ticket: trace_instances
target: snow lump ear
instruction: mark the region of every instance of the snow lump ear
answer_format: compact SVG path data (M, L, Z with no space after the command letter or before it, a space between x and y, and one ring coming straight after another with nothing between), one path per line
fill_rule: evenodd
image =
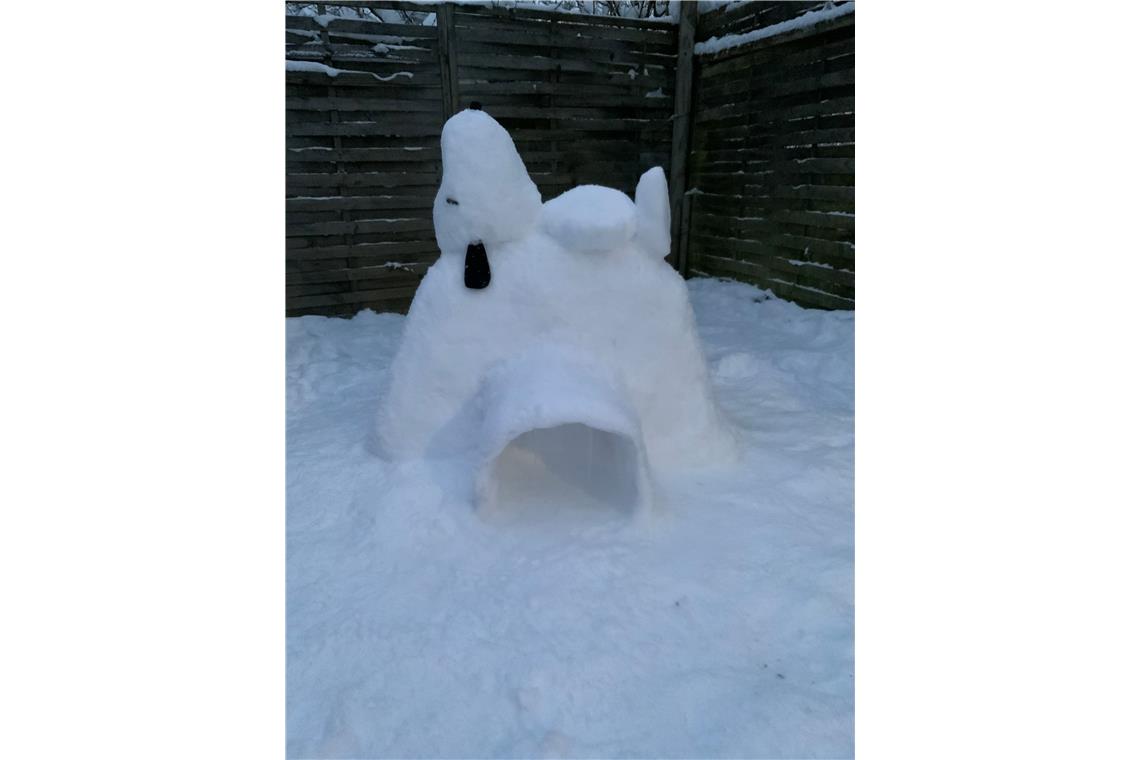
M662 167L653 167L644 173L637 184L635 195L637 239L641 248L652 257L667 257L671 250L671 216L667 182Z

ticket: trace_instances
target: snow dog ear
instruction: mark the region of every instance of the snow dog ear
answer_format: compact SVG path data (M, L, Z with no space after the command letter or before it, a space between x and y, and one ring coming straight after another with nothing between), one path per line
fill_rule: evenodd
M653 167L642 175L636 187L635 195L637 238L644 251L653 257L667 257L671 249L671 218L667 182L662 167Z

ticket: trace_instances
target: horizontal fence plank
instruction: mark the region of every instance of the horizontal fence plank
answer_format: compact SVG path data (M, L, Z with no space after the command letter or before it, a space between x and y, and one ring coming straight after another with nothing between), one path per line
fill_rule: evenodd
M464 77L466 71L477 70L500 69L513 71L576 72L626 76L631 68L635 69L635 74L630 79L640 77L665 83L667 75L664 69L656 70L651 66L643 70L644 63L624 61L603 62L573 58L558 59L501 53L481 53L476 57L461 57L459 63L460 78Z
M625 98L644 98L656 89L629 79L625 81L586 84L563 82L541 81L500 81L492 82L460 79L460 85L466 90L483 94L522 94L545 95L564 95L579 98L591 98L595 96L607 96ZM665 92L672 92L672 83Z
M774 132L766 134L755 134L750 138L747 146L736 146L719 149L712 147L697 148L692 151L692 158L697 161L706 160L710 161L736 159L763 151L773 146L811 146L831 144L853 145L855 140L855 128L838 128L836 129L812 129L794 132Z
M371 280L380 280L391 277L395 273L402 272L422 276L433 261L416 261L412 262L393 262L386 264L377 264L321 271L288 273L286 277L286 285L297 285L342 282L357 282Z
M801 52L774 56L769 60L760 60L756 57L735 61L732 67L719 70L709 65L698 65L701 88L699 95L702 100L735 90L739 92L743 84L763 84L800 79L810 75L819 75L854 68L854 53L855 45L853 36L846 36L824 46L808 48Z
M692 221L691 228L694 232L756 240L768 240L771 236L788 234L823 241L846 244L854 243L854 229L820 225L810 225L778 218L780 209L765 209L764 216L745 217L705 212L702 207L697 218Z
M597 116L605 115L614 116L656 112L653 118L668 118L673 108L672 98L662 95L642 96L618 95L574 95L567 91L554 95L543 94L525 95L514 95L484 92L478 87L461 84L459 89L462 101L478 100L490 114L501 106L528 108L538 114L550 108L569 106L594 110Z
M742 279L772 291L777 297L794 302L805 308L816 308L832 310L850 310L854 308L854 299L837 295L806 285L798 285L785 279L779 273L732 260L719 257L700 257L693 267L695 273L715 277L723 277L733 279Z
M435 11L441 3L435 2L422 2L418 0L341 0L338 2L326 4L348 8L359 8L374 11L378 9L390 9L410 11Z
M758 160L748 161L748 172L759 174L767 172L805 174L855 174L855 158L821 158L809 157L807 158L776 160ZM727 178L733 179L744 176L745 172L717 172L714 167L709 167L702 173L702 177L713 182Z
M823 187L837 187L854 188L854 175L766 174L768 175L746 174L714 182L702 176L694 177L691 190L697 190L708 194L750 196L764 199L762 203L770 203L774 193L784 186L794 186L813 185ZM845 210L842 208L834 208L830 210Z
M669 137L670 125L666 120L656 119L635 120L603 119L594 119L573 122L547 129L529 128L522 128L511 130L516 143L535 142L557 142L571 144L583 139L601 139L593 135L583 135L584 132L627 132L627 137L648 142L656 138Z
M434 173L396 173L374 172L347 172L345 173L302 173L286 175L287 187L302 188L351 187L372 186L403 187L417 185L437 185L440 177Z
M329 53L328 47L323 49L314 47L308 49L294 48L287 53L288 60L300 63L307 62L322 64L336 69L378 74L382 76L394 74L398 72L410 72L414 75L417 69L431 70L438 56L435 51L425 50L406 50L381 56L370 53L351 52L343 49Z
M297 123L289 126L290 134L301 136L349 136L438 137L441 132L442 119L434 123L428 122L410 123L402 119L392 119L387 124L373 121L338 123Z
M629 69L633 69L640 75L659 79L663 85L671 78L673 70L668 58L647 56L640 53L619 52L585 48L581 50L561 49L554 55L543 46L535 44L526 47L518 46L511 47L490 43L474 43L461 41L457 45L458 55L467 65L483 68L505 68L490 57L502 55L549 62L551 68L527 67L531 70L574 72L616 72L628 74Z
M715 62L779 48L801 42L815 43L817 39L831 33L846 33L849 29L853 30L855 21L854 13L823 20L810 25L794 28L776 35L744 43L737 47L702 55Z
M357 163L368 162L399 162L418 161L426 163L437 162L441 159L441 150L437 147L342 148L310 147L312 148L287 148L286 153L287 162Z
M821 9L827 4L822 0L811 2L766 2L753 0L752 2L734 4L721 7L700 15L697 27L697 39L702 40L714 35L719 36L745 32L790 20L809 11Z
M852 284L855 269L850 262L843 262L838 258L804 249L774 244L772 235L766 240L747 240L731 237L725 232L694 227L692 231L693 250L707 250L734 259L756 261L772 261L777 266L796 273L827 272L831 274L819 276L825 279L846 285Z
M294 237L363 234L382 232L399 232L420 231L429 232L433 230L431 217L422 218L372 219L365 220L286 224L286 237Z
M738 127L756 127L797 118L853 113L854 86L842 86L821 91L812 90L786 97L756 100L741 99L718 106L700 105L702 112L694 121L694 128L715 133ZM800 126L786 122L786 127Z
M749 85L746 97L733 97L733 93L728 94L729 101L721 105L712 105L706 101L695 122L719 121L732 116L750 112L759 106L767 108L780 108L780 98L786 98L789 105L793 104L790 96L797 95L814 98L854 97L855 72L852 68L847 70L783 81L765 86Z
M638 42L676 41L677 28L673 24L608 16L594 16L587 14L570 14L547 11L530 11L519 8L480 8L459 4L455 12L457 26L470 25L480 25L489 26L496 23L508 30L513 29L530 31L548 26L554 26L575 31L587 36L595 35Z
M381 36L395 36L410 39L423 39L434 41L438 38L435 27L426 27L409 24L398 24L362 19L336 18L331 20L323 28L313 16L287 14L285 18L285 30L319 31L326 28L330 34L338 32L358 33Z
M844 97L821 102L803 104L780 110L754 112L734 121L727 119L715 124L696 124L694 131L694 139L698 148L770 134L821 127L816 119L833 119L829 126L854 125L854 97ZM795 119L803 119L803 123L794 123Z
M822 212L774 208L764 208L764 216L740 216L712 211L702 205L696 208L699 217L690 225L693 230L715 235L734 235L746 238L757 238L772 234L791 234L835 242L854 243L854 217L835 215Z
M411 266L386 269L379 275L366 279L347 281L329 281L309 283L286 283L285 292L287 301L299 297L330 295L345 295L382 289L391 289L411 287L417 287L423 275Z
M713 263L724 269L731 269L739 273L775 278L788 283L813 288L846 298L850 297L855 280L854 272L839 270L776 256L766 256L755 259L732 258L728 251L714 246L701 245L696 254L705 265Z
M738 71L757 67L774 68L797 65L809 61L827 57L834 53L831 47L834 43L849 42L854 36L854 25L844 21L838 25L828 28L818 27L810 34L801 37L787 36L767 38L759 44L749 43L732 47L716 53L698 54L697 60L702 77L715 78Z
M750 101L715 108L716 115L701 114L694 121L694 128L706 130L711 133L726 133L735 128L753 128L774 122L786 121L790 119L848 113L854 113L854 86L840 88L820 95L808 93L782 101L775 99L760 102Z
M381 258L390 256L394 257L404 254L424 254L433 252L439 253L434 239L426 240L370 243L359 243L351 245L337 245L286 249L286 259L293 261L309 261L325 259L341 259L355 257Z
M573 107L507 106L496 106L488 104L484 109L496 118L529 118L555 120L574 120L565 126L572 130L623 129L640 129L652 126L667 126L668 117L659 116L651 117L623 117L614 115L600 109Z
M432 194L418 195L383 196L345 196L337 195L325 197L295 197L286 199L286 212L341 211L362 211L420 209L430 211L434 200L434 192Z
M716 204L722 207L748 208L755 204L764 207L776 200L802 199L819 200L834 200L848 205L853 209L855 194L855 186L805 185L781 185L773 187L762 194L719 194L701 191L692 193L695 202L710 206Z
M854 249L853 244L787 234L756 235L758 239L749 239L709 234L696 228L690 234L694 244L699 246L701 243L726 247L735 252L738 257L755 254L760 255L782 255L819 264L826 264L837 269L854 270Z
M431 70L426 67L410 67L404 66L385 73L379 73L359 69L331 67L334 73L312 70L285 69L286 83L300 85L318 85L342 87L358 87L373 88L380 86L391 88L406 88L439 87L441 80L439 72Z
M549 81L555 74L560 82L567 84L581 83L586 84L639 85L651 89L667 89L672 87L672 75L651 71L647 72L631 67L620 66L587 72L559 70L515 70L481 66L478 61L471 61L460 65L458 73L461 80L470 81L505 82L536 81Z
M411 298L415 294L416 286L399 286L399 287L375 289L371 290L311 296L299 296L286 299L286 310L297 310L319 306L346 305L362 305L370 301Z
M521 49L530 50L541 48L554 52L563 57L587 52L592 56L620 55L671 66L676 52L676 41L642 42L619 40L596 36L587 37L572 29L553 27L546 30L536 30L531 34L520 34L519 30L508 31L479 24L471 25L460 23L457 32L460 51L483 52L489 49Z
M855 231L855 220L853 215L851 216L810 211L786 210L777 209L771 213L771 218L778 221L803 225L809 227L835 228L846 231Z
M434 99L385 98L381 97L368 98L346 97L301 97L289 99L287 103L287 110L310 111L376 111L399 112L423 112L440 114L440 103Z

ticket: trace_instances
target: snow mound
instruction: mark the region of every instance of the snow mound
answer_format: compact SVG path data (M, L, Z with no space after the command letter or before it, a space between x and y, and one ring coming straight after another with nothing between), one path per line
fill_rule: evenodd
M377 438L383 455L394 460L448 460L461 472L456 489L482 512L493 507L502 491L500 458L518 448L513 442L542 438L542 460L551 476L575 480L572 486L588 494L597 481L597 469L614 458L623 463L610 478L609 501L641 517L654 506L654 481L679 469L731 464L736 452L734 437L715 404L684 281L658 254L668 249L667 189L662 171L650 170L639 186L639 206L617 190L595 186L577 187L543 205L509 136L487 113L470 109L452 117L443 128L443 177L433 213L442 256L428 271L414 297L378 419ZM562 429L563 435L530 435L532 431Z
M714 371L714 375L717 380L739 380L746 379L756 376L761 370L761 366L758 360L750 354L744 353L734 353L717 360Z
M361 312L350 320L309 316L287 319L288 622L287 727L288 757L489 757L792 758L853 756L853 538L854 314L805 309L747 285L705 278L685 282L705 351L716 368L712 390L740 436L741 464L728 474L680 468L654 484L655 498L668 512L645 530L628 530L627 501L616 507L609 497L629 496L631 455L627 438L581 425L524 433L499 456L500 489L489 519L468 508L455 471L438 460L379 462L365 447L375 411L409 317ZM550 461L552 451L590 451L600 451L602 497L574 478L583 458Z
M634 203L623 193L611 188L595 185L585 185L576 187L545 203L543 207L542 222L544 230L567 249L589 252L613 250L631 241L636 228Z

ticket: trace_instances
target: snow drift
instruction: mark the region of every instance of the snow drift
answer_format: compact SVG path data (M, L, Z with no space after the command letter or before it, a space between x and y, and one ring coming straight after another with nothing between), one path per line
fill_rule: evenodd
M665 175L658 167L646 172L637 186L636 203L617 190L596 186L579 186L544 204L507 132L489 114L470 108L450 118L441 135L443 175L432 213L441 257L428 271L411 306L379 416L378 437L384 454L394 460L445 459L460 462L473 501L482 513L502 507L505 499L559 486L576 496L644 515L652 508L656 473L724 461L735 454L734 440L715 407L684 281L663 259L669 249L669 209Z
M724 472L684 469L662 472L651 530L632 529L626 512L585 494L570 513L553 501L571 495L556 474L532 482L545 498L532 498L531 481L502 482L498 499L525 499L521 512L475 513L459 488L464 468L435 460L379 461L362 446L381 406L407 316L364 310L351 319L305 316L287 321L288 521L288 757L835 758L852 756L854 680L853 529L854 312L807 310L744 283L697 278L686 281L718 406L739 439L740 460ZM576 452L611 445L623 465L620 436L571 427L525 435L498 458L510 478L534 472L546 450L542 435L564 436ZM628 481L602 473L618 497Z

